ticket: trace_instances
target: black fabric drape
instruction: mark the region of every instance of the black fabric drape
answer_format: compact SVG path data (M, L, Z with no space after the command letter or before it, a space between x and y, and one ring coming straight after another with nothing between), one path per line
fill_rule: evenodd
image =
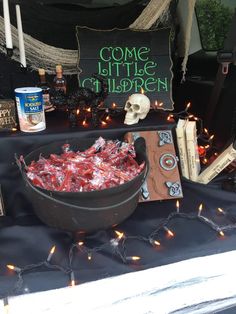
M173 128L173 123L166 124L167 113L152 113L137 126L125 126L117 120L107 129L86 129L81 128L70 130L61 115L55 113L47 117L47 129L41 133L29 134L19 132L11 134L5 133L0 133L0 183L2 187L7 213L7 217L0 217L0 296L46 290L67 286L69 282L68 275L58 270L38 269L30 271L24 274L23 283L18 290L14 290L17 277L7 269L6 264L12 264L21 268L45 260L52 246L56 244L56 250L51 263L65 267L69 266L69 250L75 239L72 234L48 227L41 223L34 214L29 197L25 193L23 180L13 158L15 153L25 155L40 146L48 143L69 138L96 137L100 135L111 138L121 137L127 131L140 129L162 129ZM76 253L71 266L75 273L76 282L82 283L98 279L166 264L198 256L203 256L235 249L236 231L226 232L226 236L221 239L216 232L198 220L175 218L169 222L168 226L175 234L174 238L168 240L164 231L158 232L158 239L161 243L160 248L156 249L148 242L142 241L142 237L148 237L169 214L175 210L175 200L168 201L140 203L135 211L129 218L115 228L123 232L128 236L139 236L139 239L130 239L125 243L126 255L141 255L141 260L137 263L124 263L109 247L110 240L115 237L113 229L103 230L83 236L87 249L92 249L106 244L106 248L93 253L92 261L88 262L86 253ZM199 204L204 203L203 215L215 221L219 226L232 223L236 218L236 194L221 190L221 177L217 177L212 183L205 185L182 180L184 197L181 201L180 212L197 214ZM216 210L219 206L224 209L230 217L217 214Z

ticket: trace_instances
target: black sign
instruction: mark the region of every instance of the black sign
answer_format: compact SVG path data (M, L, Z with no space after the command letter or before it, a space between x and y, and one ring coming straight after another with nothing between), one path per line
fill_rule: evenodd
M2 128L3 129L11 129L16 127L17 126L16 119L15 103L14 100L0 100L0 132Z
M109 95L106 101L107 106L115 102L120 107L124 106L128 96L134 93L140 93L142 90L154 106L155 102L163 103L163 110L172 110L173 106L171 86L172 84L172 74L171 70L172 62L170 58L170 49L169 45L170 37L170 29L166 29L143 31L132 31L128 29L122 30L117 29L108 31L94 30L83 27L77 27L78 51L79 58L78 65L82 72L79 75L79 82L80 86L89 88L99 93L100 85L98 81L92 77L93 73L101 74L107 78L109 87Z

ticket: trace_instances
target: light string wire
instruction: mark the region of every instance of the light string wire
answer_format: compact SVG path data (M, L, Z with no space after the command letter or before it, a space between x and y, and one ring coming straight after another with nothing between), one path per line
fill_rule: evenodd
M16 266L9 264L5 266L9 269L9 270L14 271L17 277L16 281L12 290L10 294L8 291L8 295L13 295L21 293L24 283L24 277L23 279L24 274L25 274L37 269L42 269L42 268L58 270L68 275L71 271L68 267L66 268L58 264L52 264L51 261L52 258L56 248L57 247L53 246L50 251L48 257L47 255L47 259L38 263L26 265L27 266L21 267ZM1 296L0 294L0 298L5 298L8 296Z
M49 253L48 257L43 261L35 264L30 264L21 268L13 265L6 265L7 268L15 272L17 279L12 290L5 295L0 296L8 306L9 306L7 297L17 294L21 294L24 286L24 274L45 267L46 269L59 270L69 277L70 281L69 286L75 286L77 282L76 281L75 271L73 268L73 263L76 258L78 258L78 252L87 254L88 261L92 259L94 254L101 251L111 253L118 257L123 263L127 264L139 262L142 258L139 256L134 256L127 254L127 241L132 240L136 240L148 243L153 247L157 247L162 246L160 232L165 231L170 239L176 236L175 235L174 231L168 227L169 223L176 218L180 218L199 221L205 224L219 235L219 236L224 237L226 232L236 229L236 217L227 211L221 208L217 208L218 214L227 219L230 223L225 225L220 226L211 219L208 218L202 214L203 204L200 204L197 213L190 213L180 212L179 202L177 199L176 206L176 211L172 211L166 218L163 218L154 231L151 232L148 236L132 235L126 235L124 232L112 229L115 235L107 242L95 247L86 247L86 236L83 240L72 243L69 249L68 257L69 265L68 267L63 267L60 265L51 263L51 259L55 253L56 246L53 246Z

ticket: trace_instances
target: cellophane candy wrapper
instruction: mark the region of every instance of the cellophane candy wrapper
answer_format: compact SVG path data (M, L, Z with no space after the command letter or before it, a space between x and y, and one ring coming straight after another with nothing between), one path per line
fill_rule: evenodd
M34 186L53 191L74 192L85 192L110 188L115 187L131 180L143 171L145 163L138 164L135 159L136 155L134 145L116 140L105 140L100 136L91 147L84 151L72 151L69 144L63 144L61 155L51 154L47 159L40 155L38 161L32 161L29 165L25 167L27 176ZM21 155L20 161L25 161Z

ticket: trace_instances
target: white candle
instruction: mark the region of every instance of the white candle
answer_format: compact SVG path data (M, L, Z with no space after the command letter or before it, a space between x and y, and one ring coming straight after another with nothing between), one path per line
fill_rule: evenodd
M20 6L18 5L16 5L16 10L17 26L18 32L19 48L20 58L20 62L24 68L25 66L26 68L26 62L25 51L24 42L23 33L21 17Z
M13 49L12 37L11 30L10 18L9 11L9 7L8 0L3 0L3 12L4 18L5 34L6 48L11 49Z

